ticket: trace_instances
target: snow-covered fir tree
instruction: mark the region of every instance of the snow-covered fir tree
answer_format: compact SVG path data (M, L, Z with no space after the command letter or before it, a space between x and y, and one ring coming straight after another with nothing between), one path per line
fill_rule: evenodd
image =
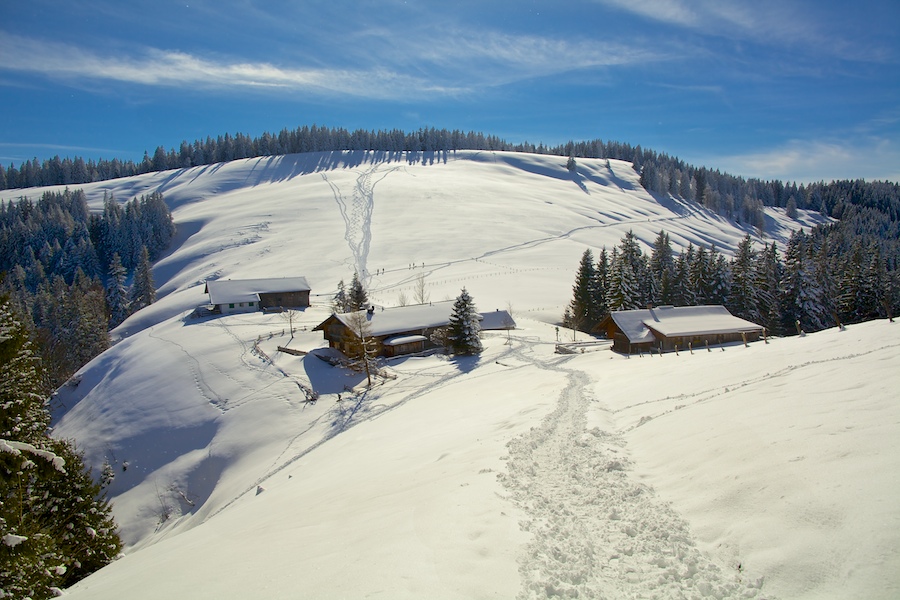
M108 275L106 297L107 306L109 313L109 325L114 328L124 321L128 315L129 303L128 291L126 286L127 272L122 264L118 253L114 253L108 271Z
M641 308L640 302L641 296L639 285L633 269L626 257L619 253L617 246L613 251L611 260L609 281L606 293L606 302L610 311L629 310Z
M792 326L806 332L822 330L830 318L825 312L822 300L822 288L815 276L815 266L809 250L809 240L801 229L791 235L785 255L784 270L781 287L783 328L788 331Z
M480 337L479 315L472 299L464 287L453 305L448 327L447 339L453 353L463 355L472 355L480 353L483 348Z
M748 233L739 243L731 265L731 291L727 305L730 312L736 316L757 323L761 320L755 274L756 254L752 246L751 238Z
M608 254L605 246L602 247L596 264L592 289L592 294L594 301L594 309L597 320L601 320L610 312L606 302L606 293L609 283L609 277L610 267Z
M568 320L564 325L577 329L590 329L599 319L595 300L596 276L593 254L590 249L586 249L582 255L576 277L576 281L573 287L573 297L568 307Z
M155 284L153 279L148 249L144 245L141 250L140 257L135 273L131 294L131 311L135 312L155 302L156 296Z
M348 298L348 305L349 311L361 310L368 307L369 301L367 294L359 276L358 272L354 272L349 291Z
M784 334L783 326L781 297L779 292L783 271L783 267L776 244L767 244L757 257L756 265L755 282L758 297L760 320L754 321L765 327L771 333ZM793 329L789 329L786 333L790 333Z
M344 281L342 278L338 284L336 292L332 299L332 310L336 313L345 313L350 312L350 308L349 299Z
M0 302L0 404L3 408L0 412L0 593L2 597L44 599L58 595L57 590L71 585L113 560L122 547L107 502L99 496L100 490L83 467L81 458L68 442L48 436L50 418L44 404L45 392L40 362L33 356L25 328L14 314L8 301L4 297Z
M654 305L666 305L673 304L673 281L675 265L669 235L661 229L654 243L649 262L649 271L651 279L651 299Z

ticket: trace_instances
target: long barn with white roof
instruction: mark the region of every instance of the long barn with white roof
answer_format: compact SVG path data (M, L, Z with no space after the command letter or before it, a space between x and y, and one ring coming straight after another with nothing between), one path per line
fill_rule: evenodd
M272 309L301 308L309 306L311 289L305 277L285 277L281 278L268 278L233 280L229 279L207 280L204 291L209 294L211 304L215 306L215 311L226 314Z
M613 350L628 354L655 350L664 351L693 348L732 342L743 342L756 341L765 332L762 326L732 315L724 306L719 305L678 307L662 306L654 308L612 312L593 329L594 333L602 333L613 342Z

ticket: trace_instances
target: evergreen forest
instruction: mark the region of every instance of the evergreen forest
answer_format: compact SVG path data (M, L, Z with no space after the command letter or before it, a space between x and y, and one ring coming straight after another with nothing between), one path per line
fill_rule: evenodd
M798 230L793 233L786 247L780 250L775 243L755 247L749 233L739 244L735 254L730 260L715 248L689 245L676 253L666 232L660 231L649 253L644 252L631 231L610 252L603 246L596 260L590 248L583 253L578 269L572 299L563 316L563 325L588 332L612 311L636 309L662 305L686 306L705 305L724 305L734 315L766 327L772 335L790 335L879 318L892 318L900 308L900 242L848 232L848 224L836 222L807 231Z
M68 587L115 559L122 546L110 509L98 485L84 468L82 458L71 442L49 436L50 415L45 402L50 389L43 374L41 361L35 357L27 329L17 316L15 307L4 297L0 297L0 446L0 596L7 598L30 598L37 600L59 596L62 588Z
M0 273L4 274L1 285L29 329L37 353L42 359L51 389L60 386L80 367L109 346L109 330L123 321L127 315L156 300L150 265L168 246L175 231L173 220L161 193L155 193L121 204L112 196L106 197L102 213L90 214L83 191L66 189L62 192L46 192L36 201L26 198L0 205Z

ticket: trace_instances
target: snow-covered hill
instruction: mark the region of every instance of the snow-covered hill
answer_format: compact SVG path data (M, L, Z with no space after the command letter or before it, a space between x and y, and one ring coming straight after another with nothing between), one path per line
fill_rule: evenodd
M82 369L78 386L62 388L56 435L75 438L96 470L108 461L116 474L109 489L128 555L69 590L70 597L331 598L643 597L891 598L900 593L900 409L897 405L900 329L883 321L796 338L652 358L626 358L604 351L557 356L555 323L569 299L577 262L585 248L613 247L629 229L647 244L664 228L675 243L704 243L730 252L746 232L729 222L672 198L654 198L641 189L629 163L582 159L573 175L560 157L482 152L424 155L348 152L260 158L94 184L84 189L95 207L106 190L123 200L158 189L165 194L179 228L178 240L154 269L160 299L115 330L116 345ZM408 357L387 363L388 378L366 391L360 377L319 360L277 352L278 345L307 350L324 345L320 334L308 331L328 315L327 301L341 278L348 282L355 269L364 274L372 301L393 306L423 274L432 301L455 297L465 285L481 310L511 307L520 329L487 335L480 358ZM202 282L211 277L258 277L304 274L312 285L314 306L304 311L293 339L281 315L251 314L191 319L192 308L206 301ZM770 210L767 234L782 244L796 223ZM320 401L308 404L297 383L317 389Z

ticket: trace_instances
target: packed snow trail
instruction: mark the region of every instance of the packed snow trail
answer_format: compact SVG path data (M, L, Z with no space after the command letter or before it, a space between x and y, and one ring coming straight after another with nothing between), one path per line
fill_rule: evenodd
M587 373L544 365L568 373L569 383L560 396L558 407L538 426L509 443L508 474L499 476L515 503L527 516L521 527L533 537L520 560L521 588L519 599L568 598L661 598L760 598L762 581L747 581L738 565L718 565L698 550L687 524L672 508L657 498L652 488L633 481L625 443L619 435L594 428L586 431L586 414L592 400L584 391L591 382Z

